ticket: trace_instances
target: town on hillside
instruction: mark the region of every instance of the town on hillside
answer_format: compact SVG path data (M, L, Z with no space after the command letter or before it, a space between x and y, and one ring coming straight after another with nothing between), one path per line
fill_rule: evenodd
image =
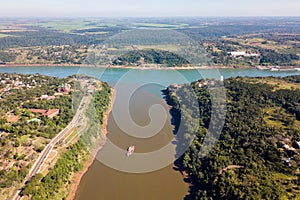
M63 78L49 77L37 74L33 75L26 75L2 73L0 76L0 136L1 143L0 162L0 178L1 196L8 192L15 191L7 189L17 185L24 179L33 163L50 140L71 121L73 117L72 104L72 96L80 91L73 87L76 82L75 78ZM49 157L49 163L56 156L52 153Z

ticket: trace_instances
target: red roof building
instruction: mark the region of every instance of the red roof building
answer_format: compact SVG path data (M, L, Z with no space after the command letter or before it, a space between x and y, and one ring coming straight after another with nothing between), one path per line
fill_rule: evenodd
M58 115L59 113L59 109L52 109L48 110L45 114L45 116L49 117L47 118L52 118Z
M47 110L41 109L30 109L30 112L35 113L37 113L49 118L52 118L58 115L59 113L59 109L51 109Z

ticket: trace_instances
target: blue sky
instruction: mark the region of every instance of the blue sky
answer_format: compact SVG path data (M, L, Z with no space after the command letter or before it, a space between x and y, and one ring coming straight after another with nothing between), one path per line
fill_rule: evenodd
M32 17L36 16L41 17L79 17L126 16L138 17L147 16L300 16L300 0L253 0L249 1L227 0L186 0L182 1L170 0L89 0L8 0L0 0L0 17L6 16L10 17L25 16Z

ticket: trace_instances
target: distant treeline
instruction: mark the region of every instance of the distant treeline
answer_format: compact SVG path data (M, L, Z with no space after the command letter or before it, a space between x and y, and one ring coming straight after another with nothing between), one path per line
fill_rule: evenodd
M103 27L96 28L92 28L76 30L72 31L74 33L88 33L101 32L105 32L110 34L111 35L117 34L125 30L126 30L130 29L122 26L117 26L111 27L107 26L103 26Z
M24 47L39 46L62 45L83 45L98 44L104 41L104 36L94 35L81 35L77 34L65 33L45 28L37 27L27 27L28 29L33 31L16 32L12 32L6 33L13 36L8 37L0 38L0 49L4 49L16 47Z
M213 39L218 38L224 36L239 35L243 34L260 33L272 33L276 32L281 33L296 33L300 31L300 28L296 26L290 25L281 25L283 26L273 25L259 24L255 25L251 24L254 22L249 21L249 24L239 24L227 25L223 24L217 25L212 25L188 28L178 29L178 31L186 34L192 38L196 40L200 40Z
M14 53L2 52L0 52L0 64L3 63L11 62L15 61L16 58L18 54Z

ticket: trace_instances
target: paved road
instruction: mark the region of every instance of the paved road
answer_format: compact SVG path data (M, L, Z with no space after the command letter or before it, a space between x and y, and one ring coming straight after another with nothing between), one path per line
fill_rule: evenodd
M72 120L65 129L64 129L54 138L51 141L45 148L42 152L39 157L34 164L31 169L29 173L25 179L23 188L32 177L36 175L46 159L55 145L68 133L71 129L77 125L81 115L84 109L83 109L87 101L88 97L85 95L84 95L81 101L77 111L75 115ZM22 189L19 189L13 198L13 200L20 200L22 197Z

